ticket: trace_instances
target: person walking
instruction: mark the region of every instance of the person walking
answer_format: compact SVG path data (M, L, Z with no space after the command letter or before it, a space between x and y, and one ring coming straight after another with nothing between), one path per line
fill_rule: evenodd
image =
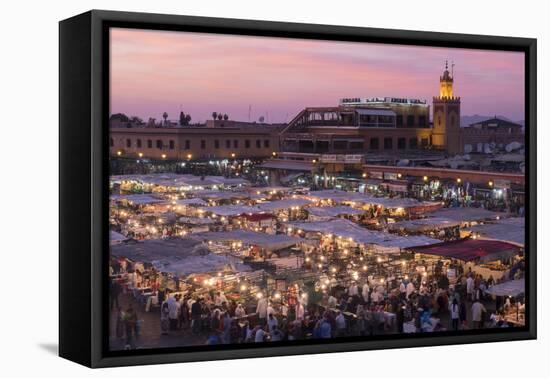
M451 319L451 328L455 331L459 330L458 329L459 322L460 318L460 307L456 298L455 298L449 306L450 315Z
M486 313L486 309L484 306L480 301L476 299L471 308L472 320L474 330L475 329L479 329L483 327L483 318L485 311Z

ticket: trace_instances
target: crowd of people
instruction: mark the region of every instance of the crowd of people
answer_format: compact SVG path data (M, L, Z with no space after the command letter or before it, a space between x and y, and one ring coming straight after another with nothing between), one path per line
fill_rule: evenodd
M484 291L496 283L492 277L486 279L470 271L466 272L459 270L457 282L451 285L446 275L438 268L438 264L431 275L419 274L384 285L366 280L362 282L352 281L346 285L334 283L321 292L313 291L297 291L294 295L286 294L275 298L265 291L241 300L229 300L222 290L216 290L171 294L167 288L161 294L159 332L163 335L179 335L183 338L191 335L194 340L211 345L345 337L382 335L396 333L455 331L488 327L509 327L496 310L508 304L495 302ZM131 304L123 310L119 306L120 287L116 283L111 286L111 309L117 312L116 336L123 339L127 348L134 348L140 336L140 322L137 312Z

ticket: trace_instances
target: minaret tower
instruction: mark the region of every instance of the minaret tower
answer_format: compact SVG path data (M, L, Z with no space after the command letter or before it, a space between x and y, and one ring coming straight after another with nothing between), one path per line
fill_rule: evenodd
M455 97L453 93L454 72L449 73L448 64L446 60L444 73L440 77L440 87L439 96L433 97L433 124L432 145L436 148L445 150L448 154L453 155L462 153L462 146L460 128L460 97ZM454 62L451 66L454 71Z

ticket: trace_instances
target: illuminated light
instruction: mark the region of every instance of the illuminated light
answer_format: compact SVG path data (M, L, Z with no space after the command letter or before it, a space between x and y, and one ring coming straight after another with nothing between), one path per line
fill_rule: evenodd
M400 263L404 266L407 264L405 263L407 262L403 261Z
M293 230L292 227L288 227L287 230L289 232L291 232Z
M301 297L304 298L308 297L307 296L307 294L303 293L302 293Z
M428 181L428 176L424 176L423 179L424 181Z
M461 183L462 179L461 181L461 178L458 178L456 179L457 183Z
M263 297L263 294L260 292L256 294L256 297L259 299Z
M309 256L308 258L307 256L305 259L306 262L309 262L310 260Z
M322 268L322 264L318 264L318 268Z
M321 289L324 289L322 290L326 289L326 285L324 284L322 284L321 287Z
M161 155L162 159L166 159L167 155L165 154L163 154Z
M400 173L398 173L397 176L398 178L402 178L402 174Z
M422 276L423 275L425 278L427 276L427 272L423 272Z
M325 282L326 285L329 285L330 284L330 280L328 279L326 279Z
M366 265L365 264L362 268L364 268L362 269L366 271L368 269Z
M274 294L274 296L276 299L280 299L281 298L281 294L277 292L277 293Z
M404 278L407 279L409 278L408 275L405 275Z
M381 278L380 281L380 283L384 283L384 278Z
M324 256L320 256L319 260L320 259L322 262L324 260Z
M316 163L318 161L316 159L312 159L312 163Z
M367 176L367 173L363 173L362 176L364 178L368 177Z
M120 151L117 151L117 155L120 156L122 155L122 151L118 150Z
M231 153L231 157L234 158L236 156L235 153Z
M334 267L332 269L333 274L334 273L338 270Z
M187 159L191 160L190 159L192 158L192 154L187 154Z
M489 181L488 184L491 188L494 184L492 181Z
M139 152L138 155L140 158L143 157L143 153Z
M378 264L379 262L380 264L382 260L379 256L377 259Z
M275 156L278 154L276 152L272 152L272 156L276 157Z
M247 288L247 286L245 285L241 285L240 288L241 291L245 291Z

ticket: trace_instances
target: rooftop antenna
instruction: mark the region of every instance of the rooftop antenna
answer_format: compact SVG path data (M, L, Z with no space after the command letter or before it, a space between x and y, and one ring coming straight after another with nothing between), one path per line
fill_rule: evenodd
M251 105L249 105L248 114L248 122L250 122L251 118Z
M454 65L455 67L454 61L452 61L451 68L451 75L454 80Z

